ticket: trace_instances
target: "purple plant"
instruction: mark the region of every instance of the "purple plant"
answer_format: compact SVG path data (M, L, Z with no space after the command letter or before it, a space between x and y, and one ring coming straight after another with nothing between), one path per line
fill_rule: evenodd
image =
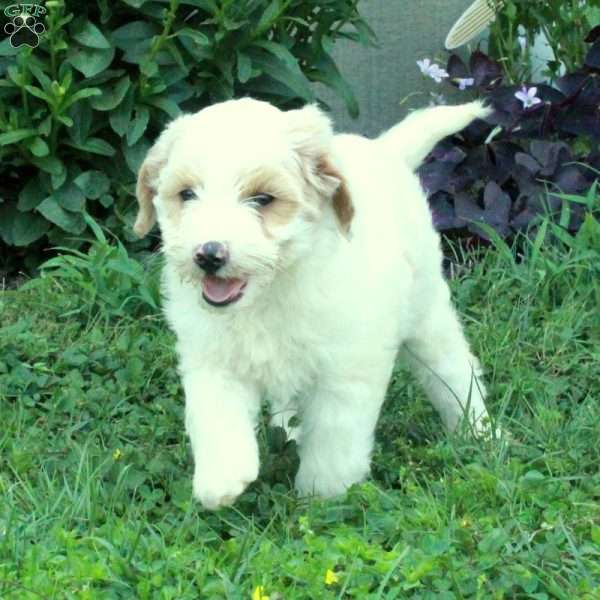
M468 65L455 54L450 55L445 71L448 75L446 81L462 90L470 86L495 109L486 122L476 121L459 135L442 140L419 170L419 174L427 193L436 227L444 233L471 234L487 240L488 236L481 223L491 227L503 238L528 229L543 215L558 216L562 213L562 222L570 231L576 231L581 224L586 208L580 203L570 203L565 208L561 194L585 194L600 174L600 29L599 25L593 29L585 39L591 45L582 67L559 78L555 87L546 84L525 82L519 86L503 84L501 65L478 50L471 55ZM565 219L566 208L570 217Z

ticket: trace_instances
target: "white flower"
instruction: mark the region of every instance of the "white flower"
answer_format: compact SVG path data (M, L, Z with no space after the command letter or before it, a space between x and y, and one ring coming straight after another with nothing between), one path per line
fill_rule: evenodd
M542 102L542 100L536 96L537 92L537 87L526 88L526 86L522 86L521 90L515 93L514 95L518 100L522 102L524 109L534 106Z
M447 78L449 76L447 72L438 65L431 62L430 58L426 58L420 61L417 61L417 64L422 74L426 76L430 77L436 81L437 83L441 82L443 78Z
M474 78L457 78L456 81L458 83L459 87L460 90L464 90L468 87L470 87L474 85Z

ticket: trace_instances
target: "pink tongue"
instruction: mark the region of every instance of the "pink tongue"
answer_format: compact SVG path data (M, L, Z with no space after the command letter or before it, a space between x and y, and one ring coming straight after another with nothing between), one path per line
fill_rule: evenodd
M227 279L208 275L203 279L203 293L208 299L216 303L221 303L234 298L239 295L245 283L243 280L234 278Z

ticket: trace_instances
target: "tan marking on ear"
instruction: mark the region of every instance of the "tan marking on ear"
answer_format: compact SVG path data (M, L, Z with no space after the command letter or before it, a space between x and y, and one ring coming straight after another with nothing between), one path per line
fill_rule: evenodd
M140 238L145 236L151 230L155 223L156 219L155 210L153 204L153 197L157 193L151 181L151 166L147 159L143 164L139 171L136 189L136 194L139 206L138 212L135 223L133 227L134 231Z
M151 230L157 220L153 200L157 192L157 188L160 172L165 165L174 141L188 121L191 115L185 115L176 119L169 124L149 151L138 173L136 192L139 206L138 213L133 229L138 236L143 237Z
M338 220L340 227L345 234L349 233L355 210L347 185L343 177L335 167L327 160L323 159L319 166L321 173L327 177L331 177L339 182L337 187L332 196L332 206Z

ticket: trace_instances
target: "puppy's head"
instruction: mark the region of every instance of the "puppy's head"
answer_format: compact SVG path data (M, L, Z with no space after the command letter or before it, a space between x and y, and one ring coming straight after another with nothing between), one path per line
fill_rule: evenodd
M323 220L334 214L341 231L347 232L354 213L343 180L330 159L330 146L333 134L329 120L314 106L283 112L266 103L248 99L219 103L192 115L182 116L169 125L149 152L139 172L137 188L139 210L134 229L141 236L145 235L158 219L162 234L164 253L183 278L196 285L206 304L222 307L234 304L241 306L249 304L284 270L309 252Z

